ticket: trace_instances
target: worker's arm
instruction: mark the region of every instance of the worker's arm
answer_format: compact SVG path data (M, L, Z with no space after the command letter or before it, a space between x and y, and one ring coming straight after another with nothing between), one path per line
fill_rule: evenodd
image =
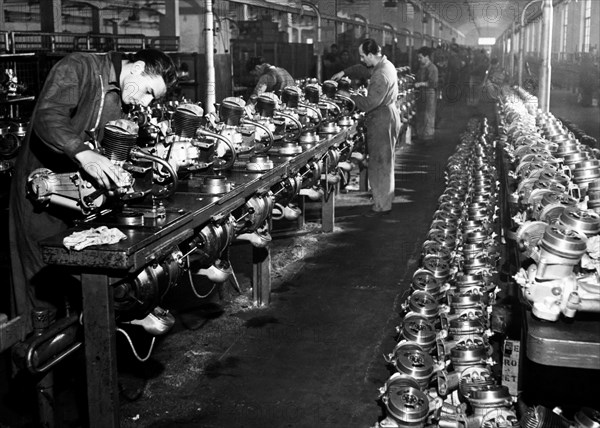
M120 186L126 183L126 174L122 169L100 154L92 150L84 142L83 136L71 127L71 117L76 113L78 108L89 108L89 106L79 106L82 91L90 89L86 83L99 78L94 70L83 61L76 57L70 56L60 61L51 71L36 104L36 118L33 124L33 129L43 144L55 152L64 154L77 164L100 185L106 188L112 187L111 181ZM94 111L94 116L99 113Z
M87 89L85 82L89 82L91 78L96 78L88 66L75 57L69 56L58 62L47 77L46 82L38 98L33 129L41 141L53 151L64 154L75 161L75 155L90 148L84 142L83 137L71 127L71 116L76 112L82 91Z
M426 75L425 80L415 83L415 88L423 87L433 89L437 89L438 81L438 71L436 67L428 67Z
M333 80L338 80L347 75L351 79L368 79L371 75L371 70L362 63L359 63L354 65L350 66L339 72L335 74L330 78Z
M390 86L393 84L383 73L375 73L371 78L368 89L368 92L366 96L360 95L353 95L352 98L355 102L357 108L367 113L378 107L382 104Z
M249 101L255 102L256 99L262 94L269 91L269 88L272 88L275 84L275 79L268 73L267 73L260 76L252 94Z

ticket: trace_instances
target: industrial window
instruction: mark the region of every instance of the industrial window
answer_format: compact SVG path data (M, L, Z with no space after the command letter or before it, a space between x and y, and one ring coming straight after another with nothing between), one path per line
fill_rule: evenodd
M561 52L567 52L567 43L568 29L569 9L569 5L568 3L564 5L562 19L561 43Z
M583 52L589 52L590 48L590 43L591 21L591 0L586 0L584 8L584 33Z

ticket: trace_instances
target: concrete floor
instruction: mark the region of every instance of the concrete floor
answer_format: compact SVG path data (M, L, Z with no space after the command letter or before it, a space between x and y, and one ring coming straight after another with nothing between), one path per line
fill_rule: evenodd
M187 330L183 324L193 325L194 310L179 315L183 322L160 343L152 358L163 366L160 374L149 380L141 400L121 405L123 427L164 427L169 426L210 427L366 427L374 424L382 414L376 400L378 391L390 374L381 355L392 351L394 344L394 328L399 322L398 311L406 293L439 196L444 188L443 174L448 156L453 153L460 132L465 128L468 112L464 110L452 121L442 121L435 144L428 147L402 146L398 149L396 172L396 195L392 215L378 218L367 218L361 215L370 205L368 194L358 193L343 194L337 199L337 229L331 234L320 233L316 224L309 224L309 234L274 241L272 250L275 274L271 305L266 309L253 309L250 304L249 267L247 246L232 249L237 276L244 290L242 295L226 293L225 311L220 317L206 321L199 317L202 328Z
M340 195L336 201L336 230L329 234L320 233L317 219L311 217L302 233L274 240L272 247L273 265L273 293L269 308L252 308L250 283L251 269L249 245L232 246L232 262L242 289L241 295L227 284L215 290L205 299L197 299L184 279L163 305L175 314L177 322L172 331L158 340L151 358L144 364L133 363L124 341L118 335L123 381L134 389L141 384L135 380L147 378L140 397L132 402L121 396L121 427L369 427L381 418L382 411L377 402L378 390L391 373L381 356L391 351L395 343L394 327L399 323L399 305L403 302L440 194L444 188L443 175L447 160L472 114L492 114L491 104L470 109L453 105L442 110L436 143L428 147L400 145L397 152L396 195L392 215L370 219L361 215L370 207L369 194L354 192ZM78 427L85 418L85 386L81 379L82 360L75 360L56 375L59 392L61 426ZM18 381L10 384L1 382L0 427L33 427L32 416L36 411L31 396ZM209 293L211 284L194 281L199 293ZM148 343L143 336L136 343L142 355Z

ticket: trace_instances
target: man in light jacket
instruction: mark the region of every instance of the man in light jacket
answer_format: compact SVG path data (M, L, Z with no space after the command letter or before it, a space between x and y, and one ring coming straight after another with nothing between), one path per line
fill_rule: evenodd
M366 39L359 47L360 61L372 69L371 75L366 95L353 95L352 97L358 108L366 113L367 140L369 180L373 196L373 205L368 216L374 216L385 215L391 212L395 188L394 165L394 157L396 144L402 124L396 102L398 95L398 79L395 67L381 52L379 45L373 39Z

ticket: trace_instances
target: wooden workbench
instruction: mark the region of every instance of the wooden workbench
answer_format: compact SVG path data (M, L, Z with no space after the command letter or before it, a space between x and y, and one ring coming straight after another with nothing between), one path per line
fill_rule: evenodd
M199 195L189 183L182 182L173 196L163 201L168 213L172 213L173 220L169 221L169 214L164 225L146 229L119 227L126 235L127 239L116 244L90 247L79 251L69 251L63 245L63 238L78 230L88 229L84 224L41 242L45 263L73 268L81 274L88 397L89 427L110 428L119 426L119 415L114 304L111 278L138 271L167 252L174 246L193 236L194 230L206 224L216 217L229 214L233 210L245 204L246 200L258 192L266 191L282 180L297 173L301 168L313 161L318 160L333 146L340 144L356 132L356 126L352 126L326 138L322 138L315 146L295 156L270 156L275 164L273 169L260 173L237 170L229 171L223 174L235 185L230 192L217 196ZM264 249L256 249L262 252L254 257L254 287L255 305L267 304L271 286L269 255ZM329 217L323 220L328 229L333 229L334 199L333 195L323 202L323 212Z

